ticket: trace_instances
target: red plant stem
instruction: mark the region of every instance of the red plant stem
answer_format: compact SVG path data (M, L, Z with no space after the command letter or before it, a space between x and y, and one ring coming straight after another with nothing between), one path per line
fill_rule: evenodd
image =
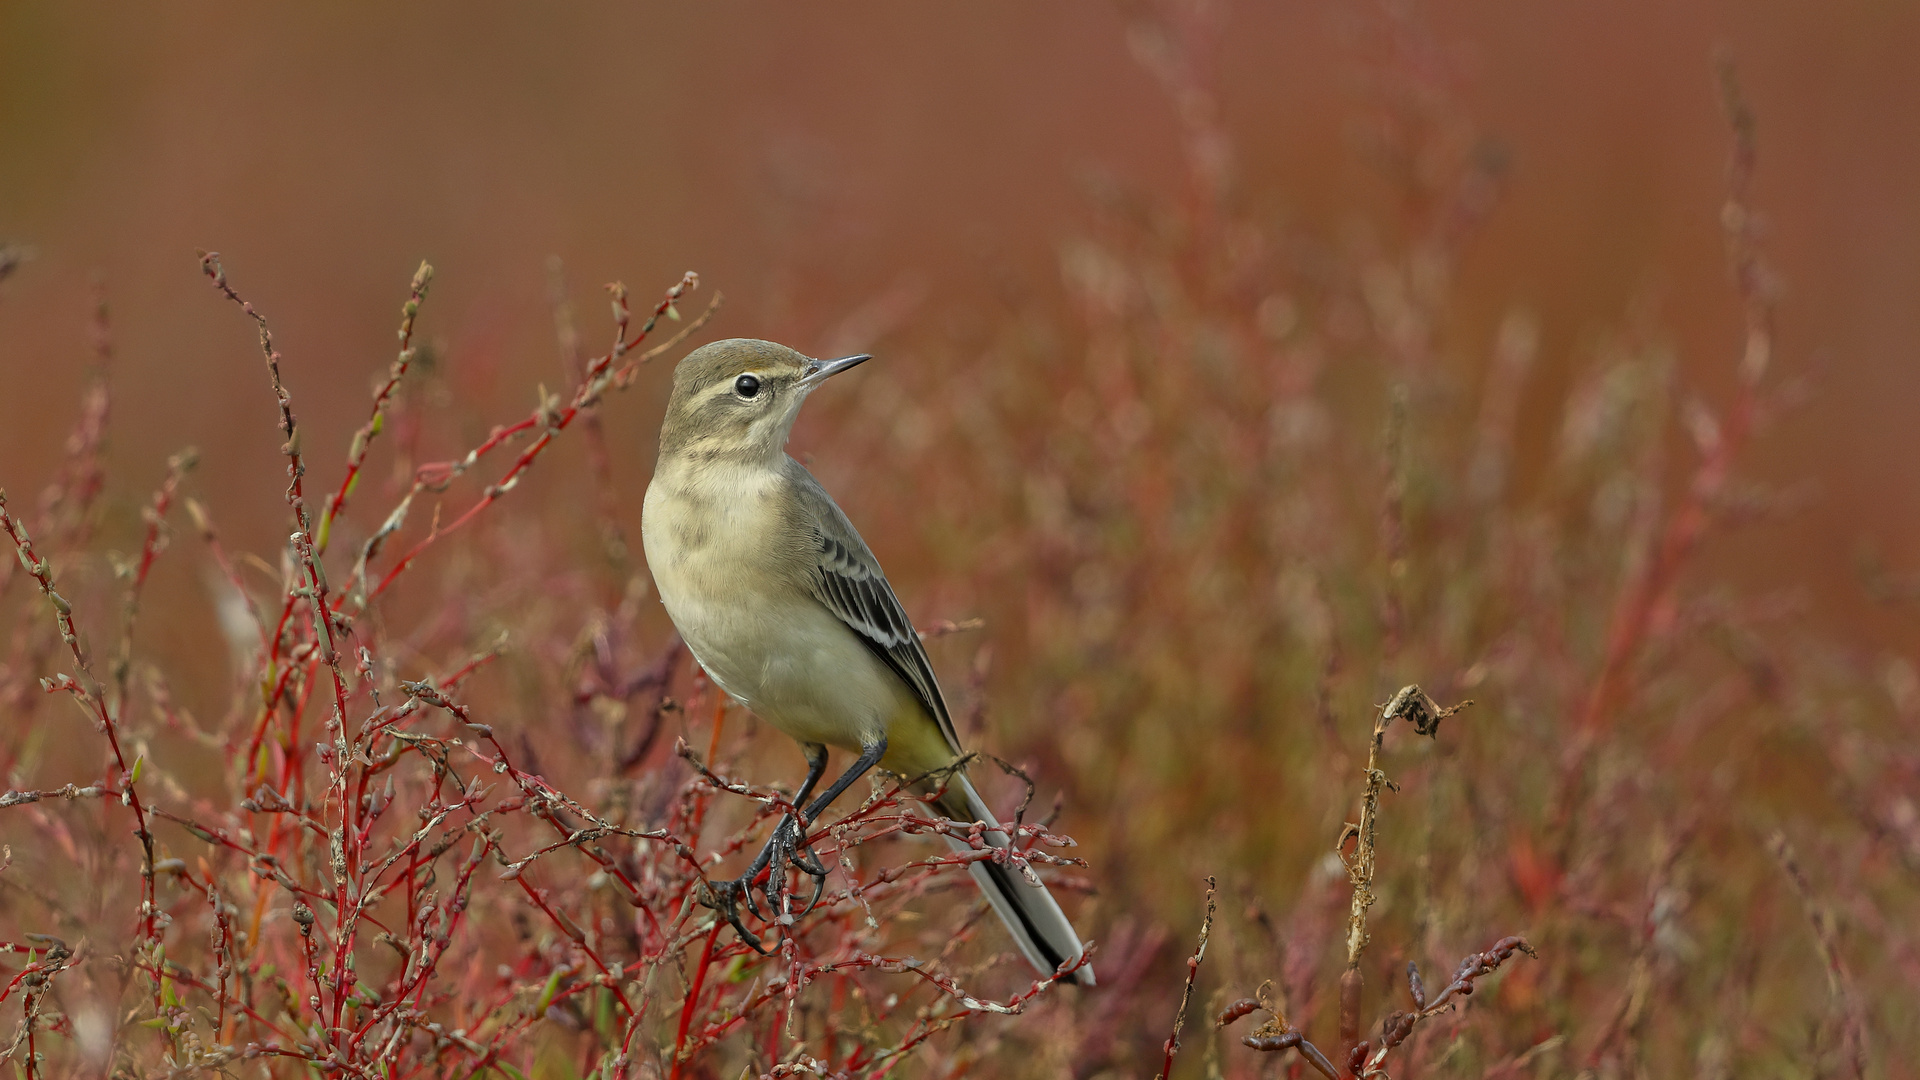
M1581 729L1593 732L1606 726L1620 673L1635 654L1653 616L1669 603L1674 580L1710 521L1713 504L1721 494L1758 411L1760 384L1770 364L1773 349L1772 304L1756 242L1755 215L1748 201L1756 154L1752 115L1745 104L1730 66L1723 61L1720 71L1722 101L1733 135L1727 174L1727 195L1721 217L1730 266L1743 307L1745 337L1737 374L1737 390L1724 424L1696 437L1702 456L1684 503L1668 524L1657 554L1645 572L1629 586L1616 611L1609 633L1606 657L1582 716Z
M574 846L626 889L630 899L638 904L642 895L640 888L616 862L595 849L574 842L574 834L545 806L553 794L550 788L515 767L489 727L473 722L468 707L448 698L429 683L405 683L402 687L419 699L449 712L470 728L482 732L482 736L492 746L496 756L491 759L477 750L471 751L478 760L503 769L532 805L534 814L546 820L566 841L544 850L554 850L561 846ZM699 864L687 852L686 845L676 841L676 846L698 874ZM672 840L671 831L657 835L648 835L648 839Z
M711 963L715 944L723 922L716 916L712 930L708 935L682 1010L675 1041L674 1058L669 1080L679 1080L685 1059L683 1054L695 1004L702 992L707 971Z
M136 835L142 846L142 879L141 938L142 946L157 942L153 838L148 825L148 813L135 784L132 769L126 761L115 719L107 706L103 687L93 675L73 621L71 605L55 590L51 564L37 555L25 528L7 512L4 492L0 492L0 530L4 530L16 547L21 562L55 610L56 626L74 661L80 681L64 676L45 682L49 690L63 689L73 694L92 715L110 745L117 773L112 779L121 792L122 803L132 809L136 820ZM156 1005L160 987L156 981Z
M555 417L553 425L545 430L518 458L498 483L489 486L478 500L450 524L442 528L437 528L405 554L388 573L370 595L369 600L380 596L405 569L431 544L440 537L457 531L474 519L479 513L517 485L519 477L550 442L558 431L563 430L579 412L570 406Z
M104 488L105 472L101 457L111 405L111 385L109 374L113 357L112 329L104 289L97 281L94 292L94 316L91 329L95 360L82 413L68 439L62 473L43 498L44 524L57 543L78 544L91 532L89 510ZM63 498L73 500L64 537L59 530L53 512Z
M444 470L456 476L505 439L524 430L541 429L538 438L524 451L500 480L486 488L481 498L445 528L436 528L406 553L367 596L368 602L384 593L394 581L435 539L456 531L516 486L520 477L558 433L570 425L585 410L597 404L606 389L616 381L611 364L648 336L659 319L685 291L697 287L698 276L690 271L666 293L634 338L618 340L613 350L592 360L570 403L556 410L543 401L532 416L509 428L499 429L461 462ZM618 301L616 311L624 309L624 287L612 286ZM621 317L619 324L623 330L626 322Z
M497 648L477 654L459 668L437 681L443 690L450 690L455 688L480 668L500 655L499 649Z
M417 907L418 883L417 879L419 852L417 842L409 854L405 877L406 925L411 926L415 920Z
M609 988L628 1015L632 1015L635 1010L625 995L612 971L595 950L589 947L577 927L550 907L543 892L533 887L526 879L525 874L514 877L525 894L554 924L562 933L569 937L594 964L609 981Z
M162 976L210 994L214 992L204 981L190 971L178 965L169 963L165 971L149 963L143 962L134 966L151 974L157 984ZM234 998L230 1002L233 1007L257 1023L292 1042L298 1039L278 1029L274 1023L241 1000ZM281 1050L267 1050L263 1047L263 1052L305 1059L306 1055L295 1051Z
M339 796L340 821L333 846L336 931L336 958L334 1028L338 1029L344 1002L344 980L352 943L342 934L348 917L347 886L356 873L355 852L345 845L345 837L356 831L357 808L345 781L348 753L344 732L347 690L334 637L333 615L328 605L328 584L314 545L313 529L303 496L304 466L295 416L280 373L280 359L265 318L229 286L215 251L202 254L202 270L218 290L257 323L260 346L279 407L290 481L285 497L297 523L293 539L297 559L305 572L313 618L313 632L321 661L328 665L334 688L334 714L329 726L335 734L336 761L334 769Z
M1179 1037L1192 996L1200 965L1204 957L1215 910L1216 880L1210 876L1207 880L1206 911L1199 933L1195 952L1186 960L1187 976L1172 1028L1164 1045L1164 1059L1157 1080L1168 1080L1171 1076L1175 1056L1180 1046Z
M1771 362L1773 349L1772 304L1756 243L1755 215L1748 201L1755 160L1753 121L1728 66L1720 71L1723 103L1734 135L1728 168L1727 195L1721 216L1729 260L1743 308L1744 340L1737 372L1737 387L1723 423L1715 423L1710 416L1694 427L1700 459L1682 504L1668 521L1654 556L1634 579L1625 585L1610 622L1604 659L1578 719L1574 738L1561 763L1555 827L1567 838L1582 788L1578 781L1594 748L1610 726L1627 671L1659 621L1669 617L1677 580L1708 525L1760 408L1760 386Z
M209 827L161 808L150 808L150 813L155 817L181 825L201 840L215 847L227 849L245 857L251 862L259 857L257 852L234 839L222 830ZM324 892L296 883L289 887L281 883L297 896L311 897L317 901L324 901L332 899ZM181 880L198 886L189 875L181 874Z
M415 1007L420 1007L425 994L427 978L437 969L438 961L444 956L446 945L435 944L435 951L422 953L426 958L415 976L413 984L402 988L395 998L397 1004L412 994ZM484 845L476 843L474 852L463 867L453 891L455 897L463 898L468 895L473 874L482 863L485 849ZM463 899L453 910L445 934L449 938L468 907ZM367 1025L368 1029L392 1011L396 1004L377 1014Z
M169 473L161 488L156 492L146 517L147 526L141 554L132 585L136 591L143 587L161 548L160 539L164 520L186 471L192 467L194 460L191 451L173 456L169 462Z
M303 765L304 749L300 736L300 725L317 683L315 676L319 662L316 658L308 661L302 682L300 699L289 713L282 767L282 784L291 788L290 795L300 805L306 805L306 772Z
M963 989L953 978L927 970L916 961L866 955L825 963L801 965L803 981L811 982L822 976L852 971L873 970L917 976L926 985L960 1003L962 1011L941 1018L948 1021L983 1013L1017 1015L1023 1012L1025 1005L1055 983L1066 979L1091 958L1086 958L1063 974L1034 981L1028 988L1003 1002L977 998ZM761 992L731 1011L729 1019L710 1024L687 1050L689 1056L708 1045L775 997L786 994L786 987L782 985ZM922 1039L912 1039L913 1045Z
M109 706L124 711L131 661L132 636L143 589L154 563L163 547L165 519L187 470L193 466L196 457L191 450L170 457L168 474L160 489L156 492L145 515L147 527L135 573L127 589L123 605L123 620L120 653L113 666L117 697Z
M617 496L612 483L611 462L603 425L597 413L590 413L584 421L587 458L595 486L604 553L610 558L624 557L624 540L619 528L617 513ZM627 288L618 282L607 287L613 298L616 333L611 357L618 359L628 348L625 338L630 319ZM577 341L567 357L571 363L577 363Z
M769 1061L777 1063L780 1059L780 1037L787 1018L779 1012L767 1017L765 1041L765 1053ZM719 1030L715 1030L713 1025L709 1025L708 1033L716 1039L723 1035L730 1024L721 1024ZM822 1036L830 1055L832 1044L830 1032L825 1032ZM831 1074L831 1060L825 1062L827 1073ZM744 1021L745 1016L735 1018Z
M217 1014L214 1029L217 1040L226 1041L228 995L227 990L227 979L230 973L232 938L230 921L221 909L217 891L210 880L208 891L209 904L213 909L218 934L214 956L215 965Z
M262 771L257 768L262 745L279 702L294 669L293 665L289 664L281 670L274 683L265 696L259 719L255 725L242 764L246 780L243 787L250 791L262 777Z
M349 1045L349 1050L357 1049L368 1033L377 1025L390 1017L412 996L414 1009L420 1008L428 980L437 969L438 962L444 955L447 946L436 940L422 944L422 961L410 984L400 986L390 1002L374 1012L355 1034ZM453 889L449 920L443 940L451 938L467 908L465 900L469 893L473 874L482 863L486 847L482 844L476 844L473 852L463 866Z
M724 722L726 698L721 693L715 693L713 716L711 728L707 760L711 762L717 760L719 745Z
M1669 604L1676 580L1711 520L1711 506L1723 490L1733 462L1748 435L1758 403L1757 384L1743 378L1717 443L1708 449L1693 477L1685 500L1669 521L1654 559L1627 586L1611 620L1602 667L1590 691L1578 723L1582 734L1603 732L1611 723L1611 712L1624 670L1638 653L1655 614ZM1764 368L1764 360L1754 361L1754 353L1770 348L1765 337L1750 334L1742 369Z
M35 962L24 967L0 992L0 1002L4 1002L21 984L26 979L49 969L51 965L46 962Z
M423 261L412 280L410 296L403 306L403 316L399 331L399 352L390 369L388 378L376 392L369 419L355 435L350 446L347 469L339 487L323 508L316 545L316 554L324 555L330 539L332 525L341 512L356 483L372 441L382 429L385 409L417 353L411 345L415 319L433 276L433 266Z
M286 637L286 630L297 603L298 593L290 588L285 598L281 613L275 625L268 655L269 665L278 660Z

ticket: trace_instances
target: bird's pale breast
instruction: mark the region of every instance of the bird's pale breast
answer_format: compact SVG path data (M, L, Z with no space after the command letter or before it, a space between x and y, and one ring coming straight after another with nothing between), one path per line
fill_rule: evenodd
M857 749L888 729L903 710L919 708L905 684L842 622L788 576L813 537L799 534L783 502L782 477L768 470L709 465L701 470L665 470L656 476L646 495L642 532L645 554L663 603L690 650L715 683L768 722L795 739Z

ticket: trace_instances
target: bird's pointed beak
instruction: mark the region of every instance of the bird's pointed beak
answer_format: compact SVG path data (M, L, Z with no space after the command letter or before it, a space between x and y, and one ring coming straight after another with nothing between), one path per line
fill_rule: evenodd
M858 354L829 360L810 360L800 381L800 385L809 390L817 386L829 378L871 359L871 354Z

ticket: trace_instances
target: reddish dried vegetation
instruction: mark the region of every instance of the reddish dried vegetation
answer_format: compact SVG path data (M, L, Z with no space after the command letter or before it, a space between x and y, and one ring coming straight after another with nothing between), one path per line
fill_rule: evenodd
M1092 1075L1175 1069L1197 1075L1710 1075L1786 1070L1910 1076L1920 761L1905 743L1920 694L1911 666L1885 668L1892 709L1852 655L1801 632L1792 594L1745 596L1694 585L1706 538L1792 502L1736 478L1743 445L1793 395L1772 370L1772 288L1756 253L1753 123L1728 80L1734 151L1723 221L1744 316L1730 402L1684 401L1659 336L1637 327L1608 344L1558 408L1559 441L1540 461L1513 460L1538 333L1520 310L1466 377L1447 357L1450 268L1500 191L1499 156L1462 115L1412 29L1385 16L1370 150L1407 193L1405 218L1344 246L1265 226L1244 211L1208 81L1205 7L1138 24L1134 43L1187 125L1191 185L1174 203L1101 192L1097 229L1061 251L1076 327L1043 327L1021 307L913 348L951 362L899 366L824 413L880 418L836 428L835 454L868 463L864 501L881 507L868 533L928 545L980 601L1000 665L975 652L963 726L1066 793L1005 858L1077 892L1103 982L1090 993L1034 981L978 903L957 855L929 835L953 829L886 784L830 813L814 843L835 873L824 901L757 956L698 903L704 879L749 854L788 798L760 781L796 763L716 697L673 642L645 634L646 577L629 564L599 408L677 340L636 350L697 282L676 283L636 329L615 285L613 346L589 360L562 319L572 385L465 448L416 383L438 379L412 335L432 274L424 265L403 308L399 353L339 471L297 425L290 388L322 375L277 353L266 322L205 257L215 295L252 317L283 432L289 543L274 559L228 552L215 525L218 495L192 492L191 453L173 458L137 529L100 537L110 340L102 307L95 372L62 468L35 506L0 510L17 561L0 570L5 652L0 936L18 1019L5 1051L24 1074L461 1076ZM235 680L224 718L193 717L139 646L171 625L140 598L185 512L213 581ZM598 499L582 520L530 521L510 496L558 438L582 440ZM1481 702L1434 740L1383 741L1400 716L1430 734L1446 714L1406 680ZM1206 916L1182 981L1169 927L1191 925L1207 874ZM1075 807L1085 864L1052 825L1063 801ZM1175 1056L1197 996L1204 1052ZM391 454L396 482L367 484L374 454ZM1429 996L1419 970L1455 972Z

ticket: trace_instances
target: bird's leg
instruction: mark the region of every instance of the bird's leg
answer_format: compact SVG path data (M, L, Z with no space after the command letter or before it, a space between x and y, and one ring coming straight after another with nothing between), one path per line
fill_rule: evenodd
M710 890L711 906L723 916L749 946L764 954L759 939L745 928L738 915L739 900L744 899L748 909L757 917L770 921L779 914L779 906L776 897L784 882L785 866L790 862L816 879L815 902L823 889L825 872L808 846L804 860L792 851L800 829L794 813L783 816L774 834L742 875L734 879L714 883ZM793 801L796 808L805 803L823 775L828 762L827 748L823 744L808 743L801 745L809 766L807 775ZM753 891L763 871L767 874L767 882L758 886L768 902L768 911L763 914L754 900Z
M884 736L864 747L858 759L822 793L800 811L798 819L790 815L777 826L774 835L740 878L714 883L709 892L709 906L723 916L749 946L766 956L759 938L745 928L738 915L738 900L744 896L750 911L771 921L784 915L778 898L784 891L785 869L789 863L815 879L814 893L807 905L790 919L797 919L811 910L823 892L826 872L808 845L796 850L806 824L816 819L845 789L876 765L886 753L887 741ZM796 806L810 794L824 771L827 759L825 746L808 743L803 747L809 761L809 774L795 800ZM770 915L761 915L751 895L761 872L766 871L769 879L759 886L769 905Z
M824 890L826 871L804 838L807 824L816 816L801 810L823 775L828 761L827 747L817 743L807 743L802 746L809 764L808 775L794 799L795 813L784 817L769 840L747 880L758 878L757 867L763 862L770 867L766 882L760 887L773 919L783 914L781 900L786 884L786 870L789 865L812 878L814 883L813 895L802 911L792 917L798 918L811 910Z
M813 743L802 746L809 764L809 772L794 800L796 811L804 804L824 773L827 763L827 749L823 744ZM794 865L816 880L815 902L824 883L825 872L808 843L802 850L806 858L803 862L798 853L789 851L788 856ZM804 834L806 826L811 822L813 816L809 815L803 820L791 815L784 819L782 825L791 829L790 837L796 840Z
M785 867L789 863L814 880L813 896L795 918L805 915L818 901L824 889L826 871L808 846L796 852L795 847L807 824L811 823L849 786L880 762L887 749L887 740L882 736L864 748L855 762L824 791L802 810L799 821L794 823L795 832L784 834L778 828L764 855L772 859L774 869L762 890L776 919L783 914L777 895L784 889ZM819 765L824 766L825 753L822 747ZM803 790L803 794L811 790L810 782Z
M796 809L804 804L824 773L828 762L828 751L825 745L818 743L803 743L802 748L809 767L807 775L793 801Z
M814 856L809 845L804 848L804 857L796 848L805 829L800 810L824 774L828 761L827 747L818 743L803 743L802 748L809 765L808 773L793 801L795 812L785 815L745 876L746 881L755 882L761 869L769 867L766 881L759 886L769 908L768 919L777 918L780 913L779 897L784 890L786 867L791 864L816 880L815 901L824 887L825 870ZM749 906L753 903L749 892Z
M872 743L864 746L861 753L854 763L823 792L803 809L800 823L796 826L803 836L805 827L820 816L830 804L854 782L879 763L886 753L888 743L884 733ZM789 849L787 856L794 866L814 879L813 895L803 909L795 915L796 919L810 912L820 898L825 884L826 872L809 846L803 848L805 860Z
M852 765L803 811L805 820L809 822L815 819L850 785L879 763L888 748L888 741L882 734L872 743L864 746L860 755Z

